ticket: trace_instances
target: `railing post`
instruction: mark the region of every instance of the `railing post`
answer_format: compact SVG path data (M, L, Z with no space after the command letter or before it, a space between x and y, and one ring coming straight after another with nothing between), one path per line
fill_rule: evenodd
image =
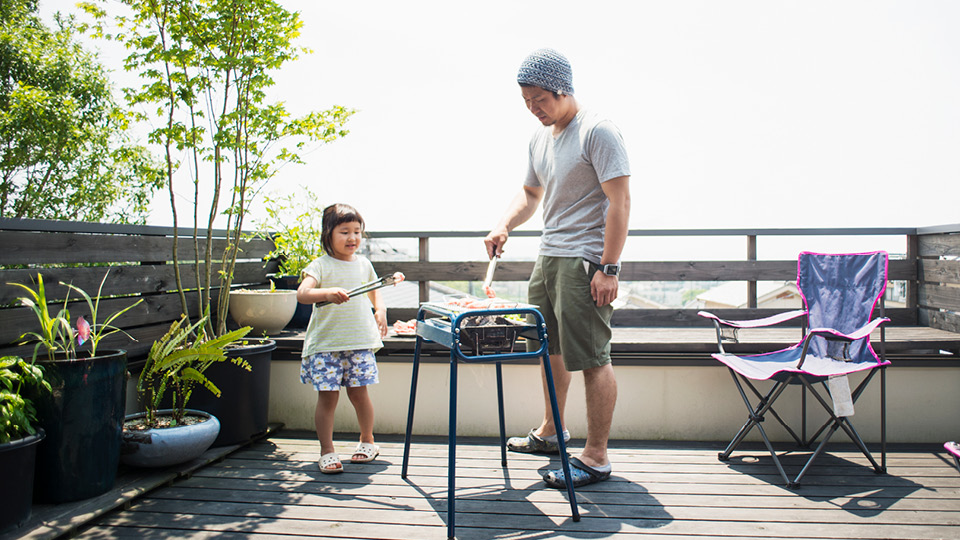
M747 308L757 308L757 281L752 280L747 282ZM757 239L756 235L747 235L747 261L757 261Z
M905 307L909 309L918 310L918 298L919 284L924 278L922 274L923 270L919 257L919 238L917 234L906 235L906 259L914 264L915 279L907 281L905 289ZM918 319L919 321L919 312L917 314Z
M429 236L420 236L418 239L419 262L429 262ZM419 280L419 302L429 302L429 292L430 282L427 280Z

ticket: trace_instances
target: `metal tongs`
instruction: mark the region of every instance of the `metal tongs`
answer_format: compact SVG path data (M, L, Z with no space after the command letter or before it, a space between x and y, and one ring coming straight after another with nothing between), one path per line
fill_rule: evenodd
M482 289L488 298L493 298L496 296L491 287L499 256L495 256L490 259L484 280L482 285Z
M355 288L347 291L348 296L351 297L369 292L384 287L402 282L404 279L404 275L399 272L395 272L394 274L380 278L380 279L366 283ZM318 307L333 303L328 301L314 303Z

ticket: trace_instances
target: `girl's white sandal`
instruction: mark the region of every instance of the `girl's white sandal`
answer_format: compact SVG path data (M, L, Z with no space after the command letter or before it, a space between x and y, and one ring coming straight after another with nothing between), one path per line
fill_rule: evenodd
M376 444L360 442L357 446L351 459L351 463L366 463L375 459L379 454L380 448ZM358 455L364 456L359 459L355 458Z
M322 455L319 462L319 466L322 473L329 474L339 473L343 471L343 467L338 454L335 452Z

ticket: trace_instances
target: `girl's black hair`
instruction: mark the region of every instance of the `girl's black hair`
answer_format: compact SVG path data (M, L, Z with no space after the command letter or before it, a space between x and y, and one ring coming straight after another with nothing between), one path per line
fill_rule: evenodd
M365 230L365 226L363 218L355 208L347 204L339 203L327 206L323 211L321 241L324 251L329 254L332 253L332 237L334 229L342 223L357 222L361 225L361 230Z

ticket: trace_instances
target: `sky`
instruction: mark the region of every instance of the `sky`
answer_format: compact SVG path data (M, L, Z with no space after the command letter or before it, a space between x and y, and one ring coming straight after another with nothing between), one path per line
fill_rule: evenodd
M519 189L526 170L527 142L539 123L525 108L515 76L521 61L536 48L551 47L563 52L572 63L577 102L606 116L622 131L631 161L632 229L784 227L912 227L960 223L960 31L960 1L806 0L552 1L488 0L481 2L421 1L286 1L282 5L300 13L305 25L300 43L314 50L276 74L274 97L296 115L340 105L357 109L344 139L310 150L305 165L282 167L266 190L281 194L307 185L326 204L345 201L360 209L370 230L490 230ZM166 195L160 193L150 222L169 224ZM41 12L74 11L72 0L41 0ZM97 42L108 65L119 65L119 52ZM523 228L538 229L542 223L538 214Z

